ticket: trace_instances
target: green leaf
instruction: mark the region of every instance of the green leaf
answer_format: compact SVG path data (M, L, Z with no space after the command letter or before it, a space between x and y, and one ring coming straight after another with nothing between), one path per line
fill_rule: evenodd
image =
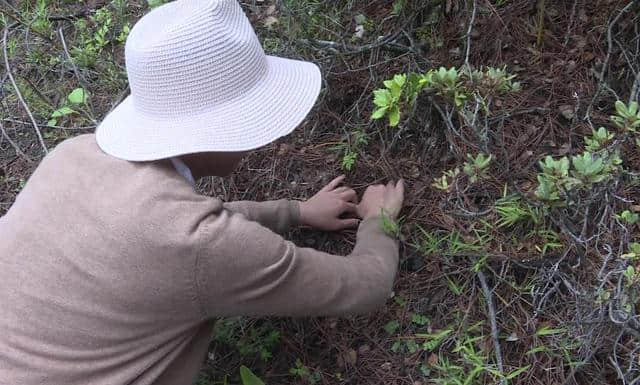
M57 118L65 116L70 114L75 113L75 111L68 107L63 107L59 109L54 111L51 116L53 118Z
M396 74L393 79L393 82L397 84L399 87L403 87L406 81L406 75L404 74Z
M371 118L372 120L376 120L381 118L384 117L387 111L387 107L379 107L372 113Z
M57 119L53 118L49 120L48 119L47 125L49 126L53 126L57 125Z
M89 97L89 93L82 88L76 88L67 97L69 102L73 104L82 104L86 103Z
M506 379L512 379L516 377L526 371L531 367L531 365L527 365L527 366L517 369L510 373L506 376Z
M392 99L392 96L390 91L386 89L378 89L373 91L374 97L374 104L380 107L388 107Z
M398 106L393 106L391 110L389 112L389 126L394 127L398 125L400 120L400 112Z
M545 345L541 346L531 349L524 354L529 355L530 355L542 352L548 352L549 350Z
M409 353L413 354L414 353L418 350L418 346L415 341L416 340L411 339L406 342L406 346L409 352Z
M400 324L397 320L393 320L389 322L384 326L385 331L390 335L392 335L399 329L400 325Z
M250 369L243 365L243 366L240 367L240 374L242 382L243 385L265 385L263 381L253 373Z
M567 330L561 328L559 329L555 329L545 326L535 332L536 336L544 336L558 334L563 333Z
M412 316L412 322L418 325L422 326L426 325L429 321L429 320L426 316L415 313Z
M628 111L631 116L635 116L638 112L639 106L638 102L632 101L629 106Z
M626 106L623 102L618 100L618 101L615 102L615 108L618 115L624 118L626 118L629 116L629 112Z
M626 269L624 274L627 279L629 282L630 283L634 280L635 274L636 274L635 269L633 266L628 266Z

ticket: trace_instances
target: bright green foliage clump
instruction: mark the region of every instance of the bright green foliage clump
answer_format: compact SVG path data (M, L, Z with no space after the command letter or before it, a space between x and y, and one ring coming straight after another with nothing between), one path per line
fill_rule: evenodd
M461 108L464 104L468 97L468 96L461 82L461 77L455 67L448 69L442 67L436 71L432 70L426 73L423 78L426 86L434 89L437 94L446 99L453 102L457 108Z
M524 202L520 198L514 197L507 197L505 196L496 202L495 208L499 218L496 223L498 228L507 227L511 227L522 224L532 228L542 222L542 216L539 209Z
M402 111L409 107L413 107L417 98L422 91L426 91L439 97L459 110L463 109L469 100L479 101L482 105L484 111L488 114L489 108L488 101L491 97L521 90L520 83L512 81L516 76L508 74L505 69L489 67L483 70L468 70L440 67L438 70L433 69L423 74L411 73L407 75L398 74L392 79L384 81L385 88L374 90L374 103L377 107L373 112L371 118L375 120L388 117L389 125L395 127L400 123Z
M460 168L454 168L456 169L448 170L444 171L440 178L434 178L434 182L432 186L441 191L449 192L453 186L453 181L454 183L456 177L460 174Z
M343 170L347 171L351 171L355 166L359 152L369 143L369 137L363 130L354 130L348 134L344 142L342 142L337 145L332 147L331 149L340 153L342 160L341 165Z
M385 88L376 90L374 92L374 103L378 108L373 113L371 119L379 119L385 116L388 116L390 126L397 126L400 119L400 105L402 101L401 98L403 95L403 89L406 83L406 75L396 74L393 79L384 81Z
M53 29L51 21L49 19L46 0L39 0L36 2L36 6L34 14L34 20L31 26L35 31L43 35L49 35Z
M629 225L633 225L637 223L640 218L640 216L639 215L628 210L624 210L620 215L616 215L616 218L623 222L624 223Z
M592 137L584 137L585 145L585 149L590 152L596 152L607 147L614 138L616 134L609 132L605 127L600 127L597 131L593 129Z
M79 44L71 48L71 54L75 62L84 67L90 67L95 66L101 54L110 44L115 43L123 44L126 40L131 28L129 23L121 24L121 27L116 27L117 21L112 11L105 7L97 10L95 14L90 17L92 24L95 25L95 29L90 28L89 24L85 19L80 19L75 22L75 26L79 33Z
M48 123L49 126L53 126L57 125L59 119L69 115L78 113L71 107L85 105L88 101L90 96L88 91L87 91L82 88L76 88L68 95L63 105L52 113Z
M640 115L639 106L637 102L631 102L628 106L621 101L617 101L615 104L617 114L610 117L612 121L617 127L625 130L631 132L635 133L638 128L640 128Z
M627 259L628 259L635 262L636 261L640 258L640 243L634 242L633 242L629 244L629 252L622 255L622 258Z
M571 161L566 156L555 161L551 156L547 156L540 164L542 171L537 177L539 185L536 191L536 196L543 201L552 202L560 202L567 198L567 193L579 187L590 188L595 184L607 181L615 175L619 173L621 161L617 153L610 154L604 150L602 153L598 154L587 152L571 157Z
M592 130L592 137L585 137L585 151L570 158L564 157L557 159L547 156L540 164L541 172L537 177L539 183L535 193L538 198L549 203L560 205L570 200L569 196L578 189L589 189L598 184L604 183L616 176L620 175L623 170L619 151L615 144L616 135L605 128L601 127L597 130ZM636 127L640 127L640 114L637 103L633 102L628 106L619 100L615 105L616 109L616 115L610 117L613 124L629 133L636 133Z
M470 154L467 154L467 159L463 165L462 170L467 177L469 182L472 184L487 178L489 167L493 159L493 155L487 155L479 152L475 157ZM457 178L461 172L459 167L449 170L445 170L441 176L434 179L432 186L441 191L450 192Z

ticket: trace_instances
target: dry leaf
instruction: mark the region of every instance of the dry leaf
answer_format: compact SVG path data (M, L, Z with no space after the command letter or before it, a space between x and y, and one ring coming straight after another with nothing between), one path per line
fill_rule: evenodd
M271 5L265 10L265 14L266 16L270 16L274 14L275 14L276 10L276 6L275 5Z
M271 28L275 25L279 23L279 19L273 16L269 16L264 19L263 23L266 28Z
M569 120L573 119L575 115L575 111L574 106L570 105L563 105L559 107L559 111L565 119Z
M357 352L353 349L351 349L346 353L344 355L344 359L345 363L347 363L353 366L356 364L358 356Z
M432 353L428 358L427 361L427 365L430 367L436 366L439 360L438 356L436 354Z

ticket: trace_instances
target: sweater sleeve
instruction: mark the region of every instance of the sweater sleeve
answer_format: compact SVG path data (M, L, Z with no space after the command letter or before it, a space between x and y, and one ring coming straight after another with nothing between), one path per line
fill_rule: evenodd
M368 312L384 304L391 292L398 265L398 247L396 242L382 231L379 218L372 218L362 222L358 231L356 245L351 254L346 257L330 254L307 248L301 248L254 222L247 221L243 216L223 211L220 215L210 219L203 229L203 237L196 264L196 282L200 304L204 317L243 315L312 316L354 314Z
M299 202L283 199L281 200L257 202L251 201L237 201L224 203L223 207L227 210L244 215L250 221L258 222L260 224L277 233L281 234L287 231L291 227L299 224Z

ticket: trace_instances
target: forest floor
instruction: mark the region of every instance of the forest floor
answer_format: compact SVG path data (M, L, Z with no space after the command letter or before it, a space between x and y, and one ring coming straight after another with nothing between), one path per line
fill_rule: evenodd
M386 306L373 314L343 318L269 319L232 318L219 321L198 385L239 383L238 368L245 364L267 384L635 384L640 382L640 253L638 217L640 210L640 156L631 112L613 107L618 99L629 107L640 91L640 3L627 0L373 0L369 1L257 0L242 3L268 54L313 61L323 69L323 91L308 119L292 135L252 154L230 179L210 178L200 182L200 191L229 200L306 199L335 176L345 172L347 183L361 193L367 185L403 177L407 182L407 200L398 234L401 240L401 267L393 293ZM123 52L128 30L151 6L144 0L0 1L0 215L5 213L47 150L71 136L93 132L102 118L128 94ZM448 90L435 87L399 103L399 124L389 124L387 118L372 121L374 91L397 74L426 74L441 67L455 67L457 79ZM322 233L300 228L289 235L298 244L347 255L355 243L355 232ZM519 82L520 90L484 92L478 84L494 79ZM468 78L467 72L494 67L479 77ZM505 80L496 69L504 68L516 78ZM458 104L450 96L459 91L466 99ZM615 113L628 120L622 122L609 119Z

